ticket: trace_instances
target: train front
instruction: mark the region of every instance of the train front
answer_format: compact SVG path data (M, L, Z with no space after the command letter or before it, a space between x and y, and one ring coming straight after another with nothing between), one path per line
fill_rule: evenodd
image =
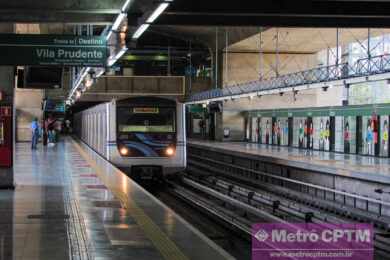
M124 101L117 102L116 113L117 141L116 145L118 155L116 164L123 168L127 168L132 176L144 179L158 178L176 173L184 170L186 162L184 115L184 106L173 100L153 97L145 97L143 98L134 98Z

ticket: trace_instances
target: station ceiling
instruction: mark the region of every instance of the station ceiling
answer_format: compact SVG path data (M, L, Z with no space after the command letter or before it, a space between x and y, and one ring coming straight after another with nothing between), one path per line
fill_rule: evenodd
M4 0L0 0L0 22L27 23L61 23L84 24L110 24L115 18L124 2L123 0L57 0L20 0L14 1Z
M284 27L278 28L272 27L262 32L261 37L258 33L234 44L228 47L230 52L259 52L260 50L265 53L272 53L276 52L276 36L279 35L278 50L281 53L296 54L311 54L328 48L329 47L334 48L337 44L337 32L335 28L288 28ZM352 42L363 41L368 38L368 34L373 37L385 34L390 34L390 28L378 28L370 29L369 33L367 28L339 28L338 33L338 37L339 45L344 45ZM262 44L260 48L260 36ZM371 46L373 49L375 46Z
M259 31L263 31L263 50L267 52L275 52L275 27L280 27L284 41L280 41L279 52L313 53L328 46L336 46L336 35L333 29L326 29L322 27L349 27L348 31L343 29L339 40L341 44L367 37L367 29L350 29L354 27L390 28L390 0L302 0L296 1L288 0L236 1L174 0L167 9L155 22L138 41L129 47L133 49L141 48L146 49L151 46L164 47L179 39L181 47L186 48L191 41L194 47L203 46L204 50L213 51L216 47L220 50L224 49L227 43L230 51L259 51ZM0 0L0 22L31 24L39 24L39 33L56 34L62 34L73 33L74 25L87 24L92 24L97 33L103 31L104 27L112 23L120 12L125 0L20 0L14 1ZM134 31L156 7L160 2L153 0L132 0L128 13L129 33L128 38L129 42ZM382 33L388 29L372 29L372 36Z
M161 33L170 37L179 37L185 40L193 40L204 44L212 50L216 45L216 33L218 37L218 49L223 49L226 45L224 32L227 27L229 33L228 45L239 43L244 45L243 40L255 35L261 30L266 30L270 27L310 27L309 32L313 28L335 27L356 28L379 28L390 27L390 0L300 0L296 1L290 0L234 1L186 0L174 0L169 7L156 21L145 34ZM282 46L287 52L293 49L298 52L314 52L324 47L320 37L329 38L328 46L335 46L336 39L331 29L322 31L323 36L313 35L304 30L295 30L293 41L289 46ZM135 28L142 22L142 16L151 4L140 0L135 0L134 8L129 11L129 24ZM354 35L342 34L340 42L350 42L353 38L362 39L367 32L363 30L354 31ZM313 39L313 44L306 47L298 41L305 43L308 39ZM254 49L252 43L241 49ZM216 26L221 29L216 32ZM237 50L242 48L237 44Z
M185 0L176 0L166 12L156 21L160 25L186 25L219 26L287 26L332 27L336 26L343 27L379 27L390 26L390 1L386 0L300 0L296 1L290 0L235 1L186 0Z
M156 24L160 25L211 26L307 26L326 27L330 26L351 27L383 27L390 26L390 1L386 0L301 0L297 1L287 0L235 1L185 0L175 0L157 21ZM106 24L111 23L119 12L125 0L30 0L20 0L14 1L0 0L0 22L41 23L49 22L62 23L73 23ZM159 1L150 0L133 0L132 6L129 10L129 15L132 24L137 24L140 17Z
M215 46L216 42L215 38L216 33L223 37L223 28L217 33L215 27L228 27L229 33L228 41L229 45L239 42L243 49L251 49L250 41L242 42L241 41L259 32L259 27L294 27L298 26L309 27L375 27L379 28L390 27L390 0L301 0L297 1L285 0L239 1L182 0L174 0L169 7L155 22L145 34L158 34L166 37L179 38L186 41L190 40L201 43L210 48ZM112 23L120 12L125 0L23 0L12 1L6 0L0 0L0 22L19 23L40 23L42 33L70 33L74 24L93 24L97 28ZM153 10L160 2L152 0L133 0L130 5L128 16L130 29L129 34L136 29L148 13ZM221 40L217 43L219 49L225 48L226 42ZM307 36L303 29L295 32ZM298 43L291 43L291 46L303 46ZM313 43L312 50L318 49ZM149 37L152 42L154 37Z

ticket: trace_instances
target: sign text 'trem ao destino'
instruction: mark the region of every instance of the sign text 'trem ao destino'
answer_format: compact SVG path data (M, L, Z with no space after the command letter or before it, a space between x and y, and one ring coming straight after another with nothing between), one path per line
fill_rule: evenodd
M0 48L1 54L0 65L46 65L63 66L83 66L98 67L106 65L107 57L107 43L105 37L93 36L56 35L0 34Z

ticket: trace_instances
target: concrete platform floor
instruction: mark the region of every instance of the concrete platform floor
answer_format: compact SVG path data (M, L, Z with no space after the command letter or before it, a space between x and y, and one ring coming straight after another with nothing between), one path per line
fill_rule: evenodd
M20 259L27 260L38 259L42 260L83 259L213 259L231 259L230 256L184 221L167 207L153 198L140 187L86 147L68 139L52 148L39 146L38 150L31 151L29 143L16 143L15 166L15 190L0 190L0 260ZM116 179L109 180L109 176L115 176Z

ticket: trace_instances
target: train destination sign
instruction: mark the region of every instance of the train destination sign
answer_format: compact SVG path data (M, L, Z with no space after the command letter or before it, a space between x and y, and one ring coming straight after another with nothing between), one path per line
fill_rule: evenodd
M105 66L107 61L107 43L105 37L95 36L56 35L54 35L0 34L0 48L1 54L0 65L42 65L46 66L50 65L57 66L83 66L98 67Z

